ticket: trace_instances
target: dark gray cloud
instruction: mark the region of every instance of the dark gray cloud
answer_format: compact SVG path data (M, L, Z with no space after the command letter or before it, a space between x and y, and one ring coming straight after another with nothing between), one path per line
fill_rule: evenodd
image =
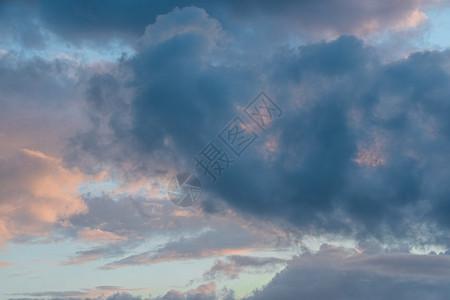
M2 1L0 5L0 49L9 44L17 44L27 48L37 49L41 49L47 46L48 38L45 34L40 22L40 18L36 11L35 6L31 5L24 5L26 2L12 1Z
M421 52L388 64L382 64L375 52L353 36L343 36L332 42L314 44L293 49L280 48L270 61L242 60L222 30L209 31L202 29L205 23L218 26L202 9L191 8L172 11L147 29L167 38L155 44L144 42L136 55L120 63L119 67L127 76L123 82L135 92L124 107L112 97L101 98L103 94L114 94L117 79L93 77L89 82L88 101L94 106L102 105L101 112L93 117L106 121L109 136L95 130L77 135L70 148L82 158L89 155L98 161L121 166L125 173L141 176L195 168L192 158L237 114L263 88L286 112L217 183L212 186L204 176L204 186L209 196L221 199L242 212L273 220L284 220L315 233L328 232L364 239L373 236L385 242L400 243L406 238L414 244L433 243L449 245L445 232L448 228L448 190L445 184L450 177L444 166L449 163L447 154L449 125L448 118L448 52ZM205 200L203 208L208 212L216 212L214 201ZM107 137L108 144L96 143ZM267 143L277 149L270 150ZM166 24L162 29L158 22Z
M438 285L414 280L402 281L396 281L395 277L385 277L368 272L354 271L346 271L324 270L315 268L301 269L287 271L276 276L274 280L262 290L254 293L254 295L244 299L324 299L393 299L446 299L449 289L447 284L442 284Z
M71 0L54 3L47 1L34 1L37 13L41 16L43 22L51 31L56 33L62 37L71 40L80 41L93 39L97 40L103 36L107 38L115 38L138 37L142 35L146 26L154 22L157 15L163 15L171 11L175 6L173 1L116 1L112 4L107 1L74 1Z
M271 282L259 290L255 290L251 296L244 299L381 299L446 299L449 290L447 267L449 263L448 256L431 256L404 254L400 255L393 254L375 255L357 254L328 246L323 246L321 251L313 255L306 255L294 259L286 269L276 275Z
M23 22L15 22L15 32L20 35L12 37L25 46L43 46L47 38L46 30L68 41L79 43L85 41L101 43L114 38L133 40L141 36L148 24L154 23L158 15L165 15L177 7L182 8L192 6L204 8L211 16L220 20L226 28L236 32L254 42L263 40L262 34L278 41L281 35L285 41L293 34L308 38L328 38L342 34L365 34L390 28L414 27L424 20L423 8L438 3L434 0L426 1L416 0L407 2L382 0L376 3L352 0L339 1L335 0L321 1L283 1L275 3L271 1L228 1L224 2L167 0L141 1L128 1L122 0L111 3L105 0L99 1L80 1L68 0L55 2L45 1L19 1L2 3L0 11L5 16L4 20L19 20ZM245 32L240 30L243 26L252 29ZM4 35L10 36L9 32L5 30ZM243 45L250 46L244 39Z
M450 76L444 66L449 60L449 52L417 53L404 60L385 65L380 64L367 48L353 37L342 37L334 42L303 47L293 53L285 53L274 58L272 84L276 88L275 99L281 99L287 112L274 126L272 133L277 139L279 153L268 163L255 156L239 162L233 171L233 175L225 176L217 185L216 191L231 204L250 213L287 219L300 226L340 233L350 234L356 231L359 238L369 234L381 238L409 238L419 241L426 239L431 243L439 236L440 242L447 244L447 237L438 231L430 235L433 225L444 231L448 228L443 216L448 214L444 204L449 196L445 187L437 188L433 181L439 176L438 182L447 182L448 176L443 166L448 164L448 157L443 149L449 146L447 137L448 123L446 115L449 91L446 87ZM424 226L420 231L410 232L418 222Z
M114 77L106 75L94 77L87 83L87 102L91 111L100 113L97 118L103 119L107 129L112 132L106 141L98 120L93 121L94 129L74 137L70 147L72 153L66 157L68 161L75 160L79 163L81 159L77 154L82 153L84 157L91 156L99 162L107 164L112 161L116 164L129 164L130 158L140 164L133 163L128 174L147 175L165 173L169 167L183 168L186 164L186 157L193 153L220 129L218 120L225 122L231 117L234 109L232 103L243 97L250 97L249 89L256 84L257 78L252 70L247 67L237 68L219 65L215 66L224 50L221 43L226 37L224 32L219 29L212 32L205 26L216 26L217 22L209 17L202 9L187 8L182 11L177 10L166 16L160 18L153 26L153 34L163 36L167 34L168 38L141 50L139 54L121 63L120 67L125 74L132 73L123 84L135 92L131 105L126 106L126 99L114 97L106 97L107 101L98 100L105 95L112 95L119 84ZM147 40L153 42L151 37L145 37L140 41L145 45ZM93 165L89 159L85 165ZM187 33L185 27L191 28ZM166 24L161 28L160 23Z

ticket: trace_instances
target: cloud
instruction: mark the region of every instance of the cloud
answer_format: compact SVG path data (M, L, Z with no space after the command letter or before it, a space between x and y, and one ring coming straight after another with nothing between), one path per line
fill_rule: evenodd
M17 36L11 36L8 31L4 32L7 37L26 46L43 47L50 35L55 35L75 44L90 43L100 44L115 39L121 39L132 43L142 35L146 26L157 21L158 16L165 15L178 7L182 9L193 5L202 8L210 15L240 35L244 45L249 46L254 42L263 40L262 34L275 41L288 41L293 35L318 40L335 38L343 34L355 34L361 36L390 29L395 30L416 27L424 23L427 19L424 12L427 7L441 4L438 0L391 1L383 0L375 3L366 1L347 0L343 1L329 0L321 2L307 1L284 1L276 5L269 1L228 1L224 3L205 1L156 0L152 1L129 1L119 0L112 4L106 1L66 1L62 3L50 4L46 1L10 2L3 4L0 13L3 13L6 24L10 24L9 17L19 18L22 22L14 22ZM29 28L33 28L33 32L28 32ZM250 29L244 32L242 28Z
M14 3L11 1L4 1L0 7L0 36L2 36L1 44L13 44L15 43L25 47L37 49L45 47L47 43L45 33L41 26L38 15L37 16L36 11L32 6L24 5L16 5L19 3Z
M1 235L0 242L22 235L39 236L47 235L56 223L64 224L71 216L87 212L87 207L77 190L78 186L84 179L83 174L77 170L71 170L64 168L60 159L48 156L38 151L26 149L16 150L1 145L2 153L0 160L1 167L0 174L0 220Z
M98 242L102 243L107 242L118 242L127 240L127 238L122 236L120 236L111 232L100 230L102 229L96 229L86 228L79 231L78 230L78 234L79 238L85 242Z
M93 115L93 118L103 120L109 137L104 135L102 129L95 126L91 131L81 132L72 139L66 159L80 163L92 157L87 164L94 159L99 163L121 165L122 169L129 168L126 176L135 178L167 174L168 170L187 165L185 155L192 152L207 139L207 135L201 132L213 132L209 127L219 114L230 115L232 108L225 104L231 99L242 97L241 94L252 85L246 78L252 78L245 70L237 70L219 66L214 67L210 64L220 60L224 49L219 43L226 34L220 30L216 21L210 18L202 8L186 8L182 10L175 10L163 17L159 17L155 23L147 27L147 34L142 40L145 45L149 39L151 44L141 50L139 54L120 64L120 69L130 76L112 76L108 74L93 77L88 81L87 94L87 104L89 108L99 104L102 95L115 95L103 101L102 110L108 112L105 117ZM116 96L114 90L121 86L127 86L133 96L130 101ZM204 30L206 24L213 24L214 32ZM165 37L153 40L149 34ZM179 124L189 124L180 131ZM189 99L198 99L194 103ZM180 28L191 28L185 31Z
M133 196L129 194L118 195L105 193L101 196L95 197L84 197L85 202L89 209L87 213L71 217L69 221L73 228L66 228L62 233L68 237L74 237L77 242L80 238L80 232L95 236L99 235L100 240L104 238L105 245L88 248L77 252L68 257L62 264L80 264L102 259L110 260L103 268L106 269L171 261L199 259L262 249L272 249L278 247L288 248L299 234L294 228L279 226L270 222L263 222L250 216L245 216L228 209L225 203L220 203L221 210L214 216L204 212L201 207L181 208L176 206L167 199L161 199L146 198L140 195ZM164 242L153 249L133 255L123 256L156 236L160 239L164 238ZM89 241L101 241L96 238ZM116 239L112 236L121 237Z
M14 265L13 263L9 262L0 262L0 268L2 268Z
M280 47L265 64L257 58L244 60L237 53L238 44L220 42L228 35L223 32L199 30L205 24L217 24L201 8L184 8L157 18L155 23L147 26L147 32L162 37L139 49L135 56L118 63L119 72L94 76L88 80L87 97L88 105L101 105L103 113L92 113L92 124L104 124L106 134L96 126L75 136L69 146L71 153L65 158L92 167L92 161L116 167L121 173L119 180L132 182L143 177L162 176L168 178L178 170L196 170L192 158L223 129L262 88L282 107L285 113L252 147L253 154L245 154L215 185L202 176L206 197L202 208L209 213L217 212L216 203L225 202L242 213L257 216L264 220L287 221L301 229L316 234L329 232L360 240L375 237L383 242L402 243L404 239L421 244L427 243L449 245L445 232L448 228L446 199L448 192L443 183L450 177L442 167L448 160L445 151L449 129L446 100L450 94L447 88L449 52L417 52L405 59L383 64L374 50L354 36L343 36L333 41L317 43L293 49ZM131 98L109 97L122 85L132 89Z
M189 7L182 9L176 8L167 15L159 15L154 23L147 26L144 34L141 38L138 44L139 48L143 49L160 44L177 36L182 35L188 35L193 34L207 36L213 40L219 40L224 38L224 33L221 24L217 20L210 17L204 9L193 7ZM215 47L213 43L210 47Z
M134 296L128 292L137 291L147 291L151 289L147 288L126 289L119 286L98 286L94 288L87 288L78 290L68 291L48 291L40 292L26 293L14 294L17 295L31 297L40 297L38 298L32 298L41 300L46 299L54 299L52 300L60 299L83 300L140 300L143 298L139 296ZM10 299L18 300L19 298L9 298ZM29 298L21 298L19 299L31 299Z
M125 253L123 249L118 245L112 244L114 245L107 245L99 247L95 247L87 250L78 251L72 256L65 260L61 262L61 265L75 265L82 264L97 260L101 258L107 258L119 256Z
M169 242L158 248L153 251L149 251L134 255L106 264L102 269L114 269L127 266L152 264L157 263L175 261L189 260L228 255L248 252L255 249L268 247L275 242L269 238L267 243L263 243L264 236L253 235L251 232L245 231L238 232L236 228L229 227L225 229L209 230L205 232L201 232L193 237L182 237L174 241ZM227 240L222 237L227 235Z
M160 297L152 298L155 300L213 300L218 299L216 296L216 282L210 282L210 283L199 285L196 289L192 289L184 293L180 291L176 290L172 290L166 293L164 296Z
M48 29L58 35L65 38L70 41L80 42L88 40L92 40L103 41L114 38L128 39L142 35L146 25L154 22L157 15L162 14L166 14L175 7L171 1L121 1L110 3L104 1L93 2L85 1L67 1L63 3L50 4L44 1L35 1L37 14ZM121 14L117 14L120 10Z
M152 297L143 299L141 296L135 296L129 293L135 291L147 291L152 289L146 288L130 289L114 286L101 286L91 289L85 289L74 291L51 291L15 294L18 295L32 297L40 297L38 298L32 298L41 300L50 298L53 299L92 300L155 300L217 300L219 295L224 295L225 299L233 299L231 291L227 290L216 292L216 282L210 282L208 283L199 285L197 288L184 292L176 290L171 290L164 295L154 298ZM10 298L9 299L19 300L19 298ZM20 298L21 299L31 299L29 298Z
M266 218L279 218L290 221L301 228L318 232L322 230L363 239L370 235L395 244L395 238L419 239L425 243L441 242L448 245L444 233L449 228L436 211L447 212L441 196L447 198L447 189L442 185L436 186L436 182L448 181L447 172L439 167L448 157L442 149L448 146L448 121L443 112L447 110L446 100L450 94L445 83L449 80L447 65L449 60L449 52L426 52L413 54L409 58L388 64L381 64L370 48L354 37L344 36L332 42L307 46L277 55L271 62L272 74L267 84L273 88L273 96L287 112L273 126L271 135L277 139L277 151L269 163L257 155L240 160L233 170L233 175L225 176L215 187L215 191L235 208ZM423 228L413 233L407 228L415 228L417 223ZM435 225L440 230L431 232Z
M286 263L286 260L278 258L270 257L262 257L244 256L235 255L226 257L226 260L216 260L213 266L209 269L203 274L203 278L209 280L217 278L222 276L226 278L233 279L238 278L240 273L241 273L245 270L262 270L266 271L272 269L278 265Z
M9 51L4 50L0 56L0 89L2 93L0 116L0 185L2 190L0 194L1 217L0 226L0 242L11 239L17 242L49 241L51 237L45 240L34 238L50 235L56 228L69 226L68 218L87 212L87 208L78 189L81 184L87 182L97 182L104 179L105 173L98 176L88 176L74 165L70 166L60 158L64 149L64 140L82 128L85 117L79 113L77 102L81 94L78 90L78 74L89 74L92 70L89 66L81 65L76 59L29 56L16 49Z
M78 102L82 95L77 85L78 81L78 75L90 73L75 59L32 56L25 55L21 51L11 50L4 50L5 54L0 55L0 88L2 95L0 102L2 108L0 112L0 142L10 147L23 148L38 150L50 156L61 157L64 146L64 140L81 129L85 118L80 112Z
M143 298L139 297L135 297L128 293L117 293L113 295L112 295L107 298L107 300L140 300Z
M304 299L347 299L351 298L364 299L422 299L426 298L433 299L444 299L449 291L447 266L450 262L447 256L435 256L404 254L378 254L374 255L360 254L328 245L323 245L318 253L301 256L292 260L286 269L276 275L268 284L245 299L291 299L295 298Z
M104 245L78 251L60 264L71 265L111 258L102 269L224 256L205 272L205 280L223 276L235 279L241 272L273 267L284 262L274 258L259 258L235 255L278 246L276 240L283 225L303 234L319 235L324 233L355 240L362 246L368 239L408 253L414 246L435 245L450 247L448 190L449 107L450 51L418 52L388 64L362 40L374 33L420 28L428 20L423 10L437 1L331 1L322 2L300 1L260 1L257 6L248 1L230 1L220 4L203 1L197 3L155 0L140 2L67 1L51 5L42 1L0 3L0 35L6 36L0 50L0 88L3 94L0 115L0 243L7 240L26 241L29 236L46 236L57 226L65 235L83 242L98 242ZM438 297L446 290L440 282L449 276L447 257L404 254L355 254L332 248L323 248L319 254L296 258L261 291L255 291L253 298L287 298L298 292L306 297L348 297L349 286L354 283L356 295L366 299L370 283L383 294L407 298L409 286L418 295L424 291ZM200 207L181 211L160 200L160 188L175 172L196 169L192 158L237 115L245 117L241 108L263 90L283 108L284 114L264 133L258 130L258 140L214 185L203 176L205 200ZM115 39L123 39L136 50L131 56L124 55L116 62L84 66L72 58L60 59L26 58L20 54L20 47L43 49L55 36L66 42L95 48ZM92 174L98 174L108 169L111 181L120 186L112 192L81 197L78 187ZM216 299L216 286L212 283L187 292L171 291L160 299ZM170 241L153 250L130 255L128 251L156 233L166 233ZM134 298L130 295L105 288L107 297ZM71 291L35 296L80 297ZM319 278L329 278L322 295L317 284ZM4 29L16 17L11 33ZM60 143L68 138L69 142L64 150ZM133 186L138 192L128 193Z

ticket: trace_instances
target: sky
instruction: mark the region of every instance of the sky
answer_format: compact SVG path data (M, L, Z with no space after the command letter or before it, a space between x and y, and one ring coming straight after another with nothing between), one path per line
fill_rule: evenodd
M0 299L184 300L363 299L447 299L450 292L450 22L450 0L320 0L278 1L109 0L0 1Z

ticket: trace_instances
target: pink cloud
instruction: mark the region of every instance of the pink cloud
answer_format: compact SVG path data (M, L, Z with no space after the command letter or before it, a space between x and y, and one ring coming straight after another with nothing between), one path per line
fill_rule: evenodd
M67 225L67 219L73 215L87 212L87 207L78 191L78 186L86 177L78 170L65 168L60 159L46 155L38 151L27 149L17 150L0 145L1 152L0 161L1 168L0 173L0 245L7 240L21 235L36 236L43 236L48 234L53 226L58 223Z
M82 241L89 242L97 242L101 243L114 242L118 242L127 240L127 238L108 231L104 231L100 229L96 229L86 228L79 231L78 232L78 236Z
M8 267L9 266L13 265L13 263L7 262L0 262L0 268Z

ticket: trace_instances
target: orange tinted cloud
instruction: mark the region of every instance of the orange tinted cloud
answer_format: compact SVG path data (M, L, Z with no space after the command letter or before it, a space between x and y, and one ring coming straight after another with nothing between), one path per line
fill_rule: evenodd
M65 168L60 159L48 156L41 152L28 149L13 149L0 145L0 245L6 240L20 235L41 236L48 234L55 223L63 224L70 216L87 212L87 207L78 191L78 186L86 177L77 169L70 170Z
M13 263L7 262L0 262L0 268L7 267L13 265Z
M96 229L86 228L79 231L78 232L78 237L82 240L86 242L97 242L101 243L114 242L118 242L127 240L127 238L108 231L104 231L100 229Z

